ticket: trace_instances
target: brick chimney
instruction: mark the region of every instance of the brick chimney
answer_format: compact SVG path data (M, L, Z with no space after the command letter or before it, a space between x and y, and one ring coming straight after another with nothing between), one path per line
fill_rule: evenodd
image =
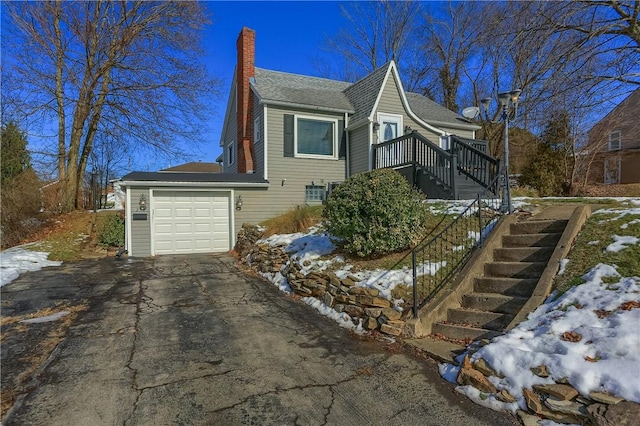
M255 76L255 31L248 28L244 27L240 33L236 43L237 51L237 72L236 76L237 80L237 145L238 153L237 158L238 162L237 165L238 173L253 173L254 169L252 150L253 152L253 95L250 88L250 79Z

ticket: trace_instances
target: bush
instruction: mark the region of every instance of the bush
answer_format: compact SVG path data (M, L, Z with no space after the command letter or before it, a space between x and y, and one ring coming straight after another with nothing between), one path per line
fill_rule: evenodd
M421 239L426 218L426 210L423 205L424 198L417 190L412 189L404 177L395 171L386 169L379 169L373 171L354 175L336 188L327 201L323 215L328 222L327 228L331 234L343 240L343 248L347 253L361 257L377 257L407 248Z
M40 191L37 189L40 185L40 181L33 168L29 168L18 175L10 179L5 179L1 186L1 210L0 223L2 248L10 247L19 243L40 226L34 226L35 222L31 219L38 215L41 205Z
M100 227L98 233L98 243L104 247L123 247L125 243L125 220L118 214L109 214Z

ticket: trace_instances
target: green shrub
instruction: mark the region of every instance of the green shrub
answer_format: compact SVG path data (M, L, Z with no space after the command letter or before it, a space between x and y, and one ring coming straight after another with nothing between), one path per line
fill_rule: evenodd
M424 198L419 192L412 188L403 176L392 170L381 169L354 175L336 188L327 201L323 215L328 222L327 228L331 234L342 239L343 248L347 253L361 257L380 256L407 248L418 241L422 235L426 218L426 210L423 205Z
M125 243L125 220L118 214L110 214L104 221L100 227L98 233L98 243L104 247L123 247Z

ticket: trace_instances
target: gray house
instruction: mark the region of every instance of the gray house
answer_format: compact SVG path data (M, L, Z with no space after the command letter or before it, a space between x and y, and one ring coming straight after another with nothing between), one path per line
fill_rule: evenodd
M238 58L229 96L220 142L222 173L152 173L134 172L124 177L122 185L127 188L127 248L130 255L139 256L173 253L225 251L234 246L236 233L244 222L257 223L296 206L322 203L331 185L344 181L348 176L380 166L380 160L405 158L408 147L383 144L406 134L417 134L435 149L450 149L452 134L462 140L473 140L478 126L421 95L405 92L393 60L355 83L292 74L255 67L255 31L243 27L237 41Z

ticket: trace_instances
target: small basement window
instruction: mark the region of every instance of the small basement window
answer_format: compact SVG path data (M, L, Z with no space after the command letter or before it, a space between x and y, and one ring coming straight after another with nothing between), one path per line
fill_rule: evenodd
M316 185L307 185L305 188L305 201L310 202L323 202L325 199L326 189L324 186Z

